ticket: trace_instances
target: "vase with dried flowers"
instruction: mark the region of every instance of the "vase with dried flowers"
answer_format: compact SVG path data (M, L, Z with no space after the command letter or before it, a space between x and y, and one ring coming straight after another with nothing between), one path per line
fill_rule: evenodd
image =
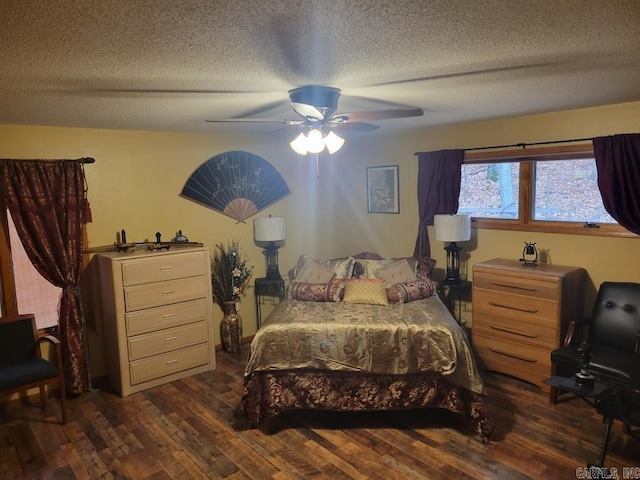
M242 320L237 311L237 305L240 299L244 294L252 274L252 269L247 265L248 259L244 251L240 247L239 241L233 240L226 245L217 244L211 260L212 290L214 300L219 306L224 314L221 324L221 337L223 349L231 353L238 353L240 349L240 341L242 337Z

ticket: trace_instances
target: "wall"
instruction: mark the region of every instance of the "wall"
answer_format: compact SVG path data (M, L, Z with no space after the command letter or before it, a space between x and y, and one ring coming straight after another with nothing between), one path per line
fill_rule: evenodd
M156 231L161 231L164 240L172 239L179 228L190 240L202 242L211 248L217 243L237 238L247 250L257 278L265 274L263 251L253 244L252 218L243 224L178 196L187 179L196 168L211 157L228 150L246 150L264 158L276 167L293 193L257 215L284 215L287 219L287 240L279 255L282 275L302 253L318 258L344 255L366 250L389 256L410 256L413 252L417 228L416 180L418 164L414 152L452 148L466 148L498 144L545 141L640 131L640 102L618 105L432 128L398 135L352 134L341 151L332 156L320 156L317 168L313 157L300 157L289 149L285 137L240 137L173 133L16 126L0 126L0 158L64 158L95 157L96 163L85 167L94 222L88 225L89 247L114 244L118 230L125 228L130 241L153 239ZM524 241L535 241L540 248L548 249L553 263L583 266L588 271L590 287L586 308L597 285L606 280L640 281L637 238L611 238L483 230L473 230L472 241L464 244L465 267L469 272L476 262L496 257L520 258ZM368 214L366 200L366 167L399 164L400 188L400 214ZM92 375L104 374L104 364L98 298L92 298L94 306L88 313L96 326L90 337ZM254 299L251 290L243 301L241 311L246 336L254 335L256 328ZM445 261L443 245L433 242L432 255L442 267ZM215 306L216 343L219 343L218 325L223 313Z

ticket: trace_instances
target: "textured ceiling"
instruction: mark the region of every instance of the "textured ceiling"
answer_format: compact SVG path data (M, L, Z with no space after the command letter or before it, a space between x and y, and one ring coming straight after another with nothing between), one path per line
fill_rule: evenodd
M309 83L342 88L338 113L410 106L424 109L425 116L374 122L384 131L640 100L640 0L428 0L416 1L388 0L2 0L0 7L0 124L41 125L220 133L261 134L274 129L274 125L206 123L204 119L259 118L295 119L286 91Z

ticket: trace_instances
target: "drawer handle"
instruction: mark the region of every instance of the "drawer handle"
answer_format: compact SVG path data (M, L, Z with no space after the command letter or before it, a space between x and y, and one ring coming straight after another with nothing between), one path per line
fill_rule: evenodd
M490 305L497 307L513 310L521 311L527 313L538 313L539 309L532 309L520 308L507 305L503 305L498 303L493 302L489 302Z
M175 313L171 313L173 314L167 314L163 315L163 320L166 320L174 318L176 316Z
M537 334L527 333L518 331L503 327L501 327L493 325L489 325L492 329L505 332L514 334L529 338L537 338L538 336Z
M165 291L164 290L163 295L171 295L175 293L175 291Z
M167 367L168 366L178 363L178 360L174 359L175 360L170 360L166 362Z
M168 337L170 338L165 338L165 343L171 343L176 341L177 339L177 337Z
M496 286L509 288L523 290L527 291L532 292L538 291L538 289L533 287L526 287L507 284L500 283L496 282L488 282L492 285Z
M173 267L171 266L162 266L164 267L160 267L160 271L165 271L172 270Z
M523 357L513 354L491 348L489 348L490 351L494 353L524 361L528 362L529 363L537 363L537 360L535 359Z

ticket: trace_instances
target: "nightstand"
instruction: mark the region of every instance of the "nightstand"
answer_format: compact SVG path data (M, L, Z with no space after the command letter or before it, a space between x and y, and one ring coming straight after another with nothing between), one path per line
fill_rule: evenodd
M455 283L443 281L441 287L445 304L460 326L463 326L465 322L462 319L462 305L464 301L470 299L471 293L471 281L465 280L461 280ZM457 317L456 314L456 306L457 308Z
M278 298L281 302L285 297L285 287L284 280L281 278L277 279L257 278L254 285L254 290L256 305L256 311L257 327L261 328L261 305L264 303L265 297Z

